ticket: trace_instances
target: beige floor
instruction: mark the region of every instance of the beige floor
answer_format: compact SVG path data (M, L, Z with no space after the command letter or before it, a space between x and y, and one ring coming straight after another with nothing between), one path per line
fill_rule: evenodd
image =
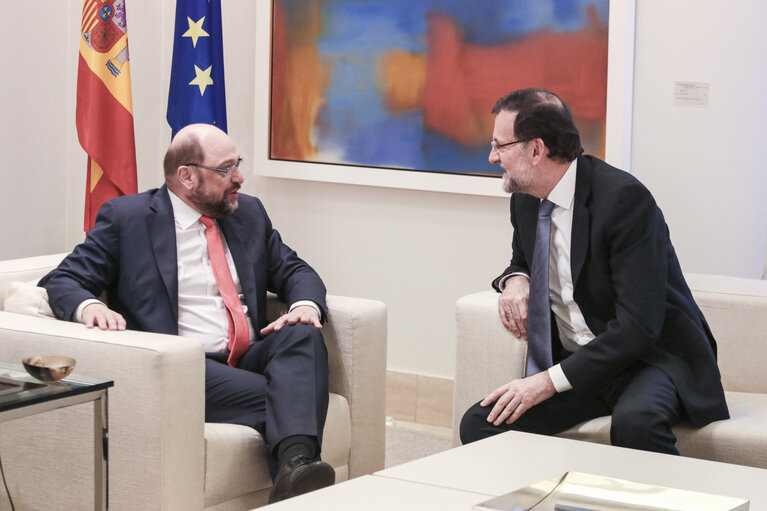
M453 380L392 371L387 371L387 391L386 412L387 416L386 437L386 468L391 467L448 449L452 446L452 400Z
M452 436L452 430L448 428L409 422L388 418L386 429L386 455L385 466L388 468L451 448Z

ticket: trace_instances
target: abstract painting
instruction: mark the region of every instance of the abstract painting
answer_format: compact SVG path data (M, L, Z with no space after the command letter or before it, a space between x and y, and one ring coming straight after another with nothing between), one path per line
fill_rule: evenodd
M487 162L494 117L489 111L497 99L516 88L545 87L562 96L572 108L587 153L604 156L606 105L609 0L273 0L272 20L270 124L270 159L459 174L497 176L501 170Z

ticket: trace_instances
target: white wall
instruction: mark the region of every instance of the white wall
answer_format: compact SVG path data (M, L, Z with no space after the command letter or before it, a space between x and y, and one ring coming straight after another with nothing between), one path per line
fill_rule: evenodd
M651 189L663 210L684 270L760 278L764 269L767 237L767 96L767 34L763 23L767 16L767 3L760 0L740 0L734 3L690 0L661 2L642 0L637 2L636 25L633 148L633 172ZM705 108L673 106L674 81L703 82L710 85L709 105Z
M764 58L767 36L758 24L765 18L767 7L757 0L741 0L734 9L714 0L677 0L673 2L637 1L633 141L633 169L651 189L664 211L685 270L760 277L767 229L765 158L759 150L765 137ZM246 182L246 190L261 197L285 240L320 271L331 293L382 299L389 307L389 369L452 378L454 369L454 301L461 295L484 289L509 260L508 201L501 198L255 177ZM78 146L74 124L77 48L81 0L42 0L35 5L48 15L37 20L36 33L45 37L29 37L26 25L27 7L22 1L9 4L1 21L3 77L0 83L0 147L4 159L0 173L0 212L7 220L0 233L12 242L0 245L0 259L68 250L81 239L86 157ZM127 0L134 111L140 190L161 184L161 160L170 135L165 118L175 2L171 0ZM255 1L229 0L223 3L229 130L247 161L253 161L255 64ZM671 93L675 80L709 82L712 94L708 109L673 108Z
M4 242L0 246L0 257L5 258L43 253L63 246L64 215L67 205L67 195L62 193L66 182L67 125L74 122L74 114L70 115L70 103L74 106L71 62L64 58L70 34L76 33L65 2L48 1L45 7L46 16L30 26L28 7L18 3L3 6L5 13L0 19L0 33L3 39L0 45L0 58L3 68L0 84L0 183L0 218L4 219L1 230Z
M767 5L757 0L739 2L737 9L713 0L678 0L671 2L637 0L632 141L632 171L651 189L663 210L684 270L760 278L762 274L767 236L767 153L761 150L767 131L762 119L767 117L766 73L763 65L767 36L759 25L766 17ZM260 178L257 184L274 220L286 236L321 271L332 292L382 298L390 307L388 369L453 377L454 345L453 305L457 296L487 288L490 279L504 268L509 256L510 231L506 201L497 198ZM673 81L710 82L711 92L709 108L697 109L673 107Z
M36 4L38 12L45 12L46 16L37 18L32 33L29 24L21 21L28 18L28 5L23 2L8 3L0 22L3 43L0 47L5 76L0 81L1 132L0 142L3 155L3 168L0 174L0 213L5 218L22 220L5 222L2 234L11 241L0 246L0 258L11 258L69 250L83 238L83 209L85 193L86 155L79 146L75 125L76 87L82 0L44 0ZM149 0L129 0L127 9L139 185L139 189L157 185L162 174L159 163L170 135L164 116L169 70L163 63L169 60L171 28L164 20L172 19L174 3Z
M0 214L7 219L23 218L25 222L8 222L3 228L4 235L12 241L0 246L0 258L6 259L68 250L83 239L83 209L85 193L86 157L78 142L75 121L77 71L82 0L41 0L36 7L47 15L36 20L35 33L46 37L31 37L28 24L18 21L28 18L28 6L23 2L4 4L5 14L0 20L0 29L3 39L0 52L5 71L0 84L0 147L4 156L0 178ZM170 71L175 0L127 0L127 13L139 191L162 184L162 160L171 132L165 119ZM230 129L246 151L252 151L252 91L254 66L252 62L255 40L252 25L255 8L248 0L227 0L224 12L224 25L232 29L224 33L227 52L227 86L231 96L229 104Z

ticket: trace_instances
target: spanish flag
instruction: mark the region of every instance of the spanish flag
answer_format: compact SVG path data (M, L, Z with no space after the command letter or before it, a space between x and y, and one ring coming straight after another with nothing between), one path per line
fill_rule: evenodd
M84 227L87 233L93 225L98 211L104 202L116 197L137 192L137 179L131 93L125 0L84 0L82 16L77 92L76 124L80 144L88 155Z

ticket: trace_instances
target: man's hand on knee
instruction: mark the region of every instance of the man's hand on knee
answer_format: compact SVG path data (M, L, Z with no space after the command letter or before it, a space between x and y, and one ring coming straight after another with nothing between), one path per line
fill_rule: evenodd
M84 307L82 311L82 320L88 329L96 326L102 330L126 330L126 322L122 315L110 309L102 303L98 302L94 302Z
M486 420L498 426L505 422L509 424L514 422L530 408L554 395L556 391L547 370L526 378L514 380L496 389L480 402L481 406L485 407L495 403Z
M286 325L292 325L298 323L309 324L314 325L318 330L322 328L319 312L313 307L306 305L301 305L294 308L289 312L283 315L268 325L260 331L261 335L267 335L273 332L278 331Z

